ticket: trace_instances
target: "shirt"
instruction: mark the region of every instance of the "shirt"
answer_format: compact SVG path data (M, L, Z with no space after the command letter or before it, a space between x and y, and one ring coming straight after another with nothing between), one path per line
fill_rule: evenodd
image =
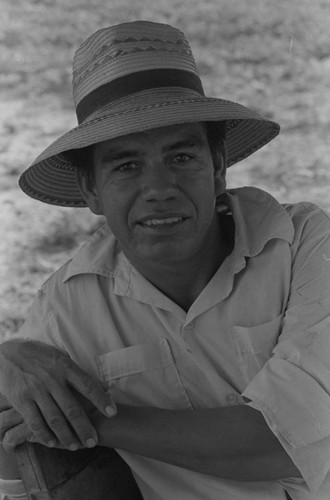
M138 272L126 258L107 225L100 228L79 250L74 257L54 274L40 290L20 335L49 343L63 350L88 373L105 381L117 403L140 406L152 406L170 409L189 409L219 407L246 403L243 397L251 399L250 405L261 412L270 427L304 477L260 482L243 482L227 480L203 474L123 451L117 450L130 466L145 500L193 500L208 499L276 500L285 499L284 487L294 500L328 500L330 488L330 344L329 336L330 286L330 217L319 208L309 203L281 205L270 195L256 188L248 187L228 191L228 198L235 226L235 243L233 249L187 312L167 297Z

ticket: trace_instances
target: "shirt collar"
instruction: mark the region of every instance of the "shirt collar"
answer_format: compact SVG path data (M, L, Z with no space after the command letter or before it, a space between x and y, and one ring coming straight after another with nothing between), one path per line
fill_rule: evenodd
M277 238L286 240L290 245L294 237L294 227L290 217L284 207L272 196L268 193L260 189L253 187L244 187L227 191L229 207L231 210L235 224L235 244L234 251L238 254L250 257L259 254L269 240Z
M105 223L81 246L69 262L64 276L63 283L75 276L82 274L95 274L104 276L109 278L114 277L126 276L130 274L131 265L123 253L116 239L107 224Z
M250 257L259 254L269 239L280 238L292 243L294 235L294 228L290 217L282 206L269 194L257 188L251 187L244 187L236 189L228 190L228 200L235 224L235 242L234 253L238 256L246 256ZM65 282L74 276L82 274L95 274L115 278L115 287L120 294L125 294L130 284L131 275L134 268L122 252L118 243L108 226L104 224L86 241L69 262L63 282Z

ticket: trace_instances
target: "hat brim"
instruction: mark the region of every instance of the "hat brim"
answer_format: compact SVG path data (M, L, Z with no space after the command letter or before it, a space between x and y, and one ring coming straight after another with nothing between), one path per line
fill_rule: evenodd
M228 158L228 167L246 158L276 137L281 129L278 123L266 119L251 109L231 101L202 96L196 92L175 88L169 88L144 91L103 107L95 112L82 123L59 138L46 149L21 176L19 183L23 191L30 196L45 203L69 207L85 207L86 203L82 198L77 182L76 168L65 156L66 151L77 149L125 135L177 124L185 123L215 121L226 121L226 143Z

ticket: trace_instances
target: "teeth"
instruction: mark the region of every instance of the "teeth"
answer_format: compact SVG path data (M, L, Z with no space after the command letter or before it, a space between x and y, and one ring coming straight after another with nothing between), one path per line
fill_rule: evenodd
M176 223L184 219L180 218L182 217L170 217L172 218L158 219L153 219L144 221L143 224L151 227L152 226L162 225L167 224Z

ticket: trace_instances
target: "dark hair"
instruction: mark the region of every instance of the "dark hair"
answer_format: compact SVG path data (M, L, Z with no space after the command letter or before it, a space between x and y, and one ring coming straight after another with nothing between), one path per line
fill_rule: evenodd
M217 122L213 122L205 122L207 136L210 149L212 156L214 167L216 169L221 167L223 158L226 164L225 136L226 134L226 121ZM93 161L94 157L94 144L86 147L78 149L73 149L65 152L65 156L85 175L90 186L94 185L95 180L94 175Z
M216 169L220 168L222 164L223 159L225 167L227 162L225 142L226 138L226 121L216 122L209 121L211 122L205 122L207 136L210 149L213 161L214 167Z
M80 170L87 179L89 185L93 186L95 181L93 164L94 160L94 144L89 146L78 149L73 149L66 152L65 153L66 158L78 169Z

